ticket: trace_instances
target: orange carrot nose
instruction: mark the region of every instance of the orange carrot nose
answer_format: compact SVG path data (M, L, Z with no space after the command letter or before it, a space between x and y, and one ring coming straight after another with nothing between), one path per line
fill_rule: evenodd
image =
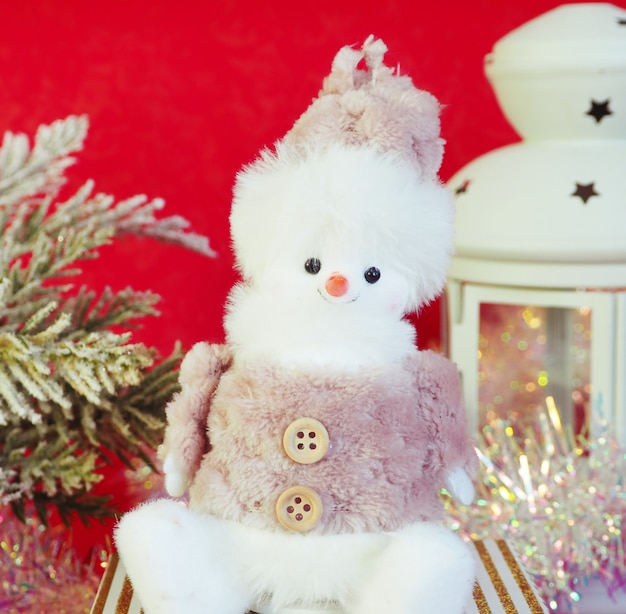
M328 294L334 297L339 297L344 296L348 292L349 286L349 282L344 276L339 273L332 273L326 282L325 287Z

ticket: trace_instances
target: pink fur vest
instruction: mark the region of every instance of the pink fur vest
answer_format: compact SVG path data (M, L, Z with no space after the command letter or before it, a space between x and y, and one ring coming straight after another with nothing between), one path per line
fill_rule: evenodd
M209 451L204 455L190 490L190 506L198 511L264 529L285 530L277 515L277 500L293 486L310 488L318 498L314 505L321 514L309 531L318 534L392 531L413 522L438 520L443 512L438 495L446 470L462 467L473 475L477 459L468 435L455 365L434 352L418 352L400 365L367 369L351 374L336 374L329 370L295 371L265 364L241 366L234 364L224 372L212 397L208 420ZM321 458L311 463L291 458L285 446L285 433L295 421L304 418L320 422L328 436L328 445ZM310 445L310 431L292 431L289 445ZM301 501L292 498L287 515Z

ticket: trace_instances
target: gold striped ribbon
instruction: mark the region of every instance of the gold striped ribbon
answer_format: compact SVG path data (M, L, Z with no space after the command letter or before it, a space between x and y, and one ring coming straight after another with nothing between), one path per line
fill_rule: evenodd
M538 598L526 575L521 568L515 555L513 554L504 540L497 540L496 543L523 595L530 609L532 614L544 614L545 610Z
M119 556L114 552L110 557L104 573L90 614L103 614L108 600L113 597L110 593L112 584L119 564ZM117 599L114 612L117 614L128 614L133 596L133 589L128 576L124 575L121 591ZM140 614L144 614L143 609L140 609Z
M93 605L91 610L91 614L103 614L105 605L108 598L111 586L119 560L118 556L116 554L112 554L109 559L104 573Z
M115 614L128 614L133 595L133 589L128 576L125 575L121 591L116 604Z
M529 608L530 614L545 614L545 609L541 604L526 575L521 568L516 558L504 540L496 540L496 544ZM474 546L479 555L487 574L497 593L505 614L518 614L518 611L494 562L483 541L475 541ZM474 599L480 614L493 614L482 590L477 583L474 588Z

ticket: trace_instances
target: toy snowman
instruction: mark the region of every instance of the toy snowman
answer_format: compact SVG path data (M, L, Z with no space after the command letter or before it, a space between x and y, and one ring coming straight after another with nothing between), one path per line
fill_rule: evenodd
M360 49L341 49L319 95L282 140L237 175L230 221L233 245L242 280L230 293L225 320L227 344L198 343L184 358L180 371L181 390L167 406L168 427L159 454L163 460L168 494L177 498L189 491L188 505L171 499L150 502L124 516L116 529L116 544L145 614L211 614L342 612L349 614L460 614L471 597L474 574L473 554L462 540L440 524L443 510L437 493L444 485L466 504L474 497L471 479L478 463L469 437L455 365L436 353L416 351L413 327L402 317L435 297L443 287L453 241L453 208L449 194L436 177L444 147L439 136L439 105L435 99L383 64L385 44L370 37Z

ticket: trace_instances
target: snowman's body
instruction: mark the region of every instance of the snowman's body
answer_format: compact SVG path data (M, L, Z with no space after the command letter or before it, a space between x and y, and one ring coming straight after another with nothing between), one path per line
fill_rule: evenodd
M418 172L404 160L373 147L328 144L317 149L286 144L265 155L238 177L230 220L235 251L244 282L232 289L225 323L226 345L197 344L181 365L181 391L167 408L168 426L161 450L169 493L178 497L189 488L189 506L166 500L148 504L124 516L115 534L120 552L147 614L242 614L253 607L264 613L321 610L360 614L461 614L471 594L474 564L469 550L459 538L439 525L443 510L437 493L444 484L466 501L472 497L470 478L477 461L467 433L456 367L438 354L416 351L413 328L402 316L436 296L443 284L452 244L452 206L448 192L426 172Z
M118 544L127 546L122 552L147 614L215 612L241 614L252 608L263 613L308 611L366 613L462 612L470 590L473 565L468 549L455 535L438 526L441 508L436 494L450 466L462 467L468 461L465 434L458 428L459 390L454 385L455 367L432 352L415 352L394 367L370 366L345 374L266 365L230 365L216 383L207 420L211 444L192 480L189 509L167 500L149 504L124 517L118 532ZM223 349L201 344L192 350L194 358L215 359L214 350L223 356ZM160 566L143 577L149 551ZM450 581L464 590L447 591Z

